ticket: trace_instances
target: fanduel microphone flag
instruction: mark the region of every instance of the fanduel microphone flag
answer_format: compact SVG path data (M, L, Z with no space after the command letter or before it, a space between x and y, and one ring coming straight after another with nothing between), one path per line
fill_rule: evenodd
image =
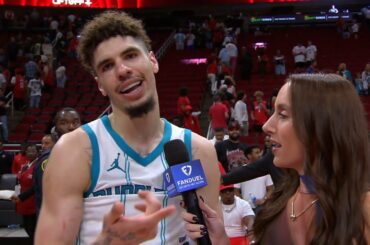
M184 143L180 140L177 139L167 142L164 146L165 157L169 167L163 175L165 182L166 189L170 197L182 194L183 200L188 212L196 215L199 221L199 224L205 225L203 214L199 206L199 201L195 191L195 189L205 186L207 184L204 172L201 164L199 160L189 161L189 154ZM199 245L210 245L212 244L208 235L207 234L197 240Z
M207 185L206 178L201 164L199 160L195 160L188 162L182 163L171 166L166 170L164 174L165 184L166 189L168 192L169 197L173 197L178 195L183 192L199 188Z

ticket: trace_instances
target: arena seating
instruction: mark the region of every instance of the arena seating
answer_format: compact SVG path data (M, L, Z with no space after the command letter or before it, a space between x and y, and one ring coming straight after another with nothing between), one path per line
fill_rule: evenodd
M160 62L160 70L157 76L157 88L159 96L161 115L169 120L177 114L176 107L179 94L179 90L182 86L188 88L189 92L188 96L191 102L194 111L200 110L202 101L206 87L206 63L196 64L183 64L181 60L188 59L208 58L209 51L203 50L192 50L176 51L173 47Z
M343 39L336 31L335 26L315 26L313 27L288 27L271 29L269 34L259 36L255 36L251 32L246 38L240 37L239 46L246 45L244 40L248 40L249 49L256 42L267 42L267 54L269 58L268 72L262 79L257 73L257 55L253 52L254 64L254 71L250 82L244 81L238 81L238 90L244 90L247 94L249 103L247 108L251 108L251 104L253 97L253 92L257 90L263 90L266 101L270 98L272 91L279 88L284 83L285 77L278 77L274 75L273 57L277 49L280 49L286 60L287 75L295 70L292 53L292 49L299 41L305 45L310 39L318 48L317 66L318 70L326 72L336 72L339 63L343 62L347 64L347 67L351 72L354 78L357 72L362 72L367 62L369 63L370 51L367 47L370 42L370 31L365 26L361 29L360 34L358 39L351 38L349 39ZM361 96L366 111L370 130L370 96ZM258 137L252 136L244 137L243 141L248 143L255 142L263 143L263 135Z
M238 46L248 45L250 48L254 42L267 42L267 54L269 58L268 73L261 79L257 73L256 56L254 52L254 71L250 82L237 80L237 89L246 91L249 101L249 109L253 91L262 90L265 94L265 99L269 99L273 90L277 89L283 84L285 77L276 77L273 73L272 59L276 50L280 49L287 59L287 72L291 73L294 69L293 58L291 54L292 47L299 41L306 44L309 39L318 47L318 70L335 72L339 62L345 62L354 76L358 72L362 71L370 55L370 50L366 49L370 38L370 32L365 27L361 30L359 39L342 39L333 26L329 27L324 27L295 27L271 29L269 35L255 36L250 32L247 37L241 36ZM108 100L100 94L92 77L79 65L78 61L68 60L68 73L69 80L65 89L55 89L52 95L44 94L42 100L42 109L27 109L24 117L9 138L10 142L15 143L24 142L33 132L33 140L37 140L38 133L48 132L52 125L52 118L56 111L65 106L75 107L81 114L83 122L91 121L97 117L109 104ZM206 58L210 55L208 50L193 50L177 51L172 47L160 62L160 71L157 75L157 88L160 102L161 116L170 119L176 115L176 104L179 88L186 86L189 90L189 97L195 111L200 109L206 88L206 64L183 64L182 59L191 59ZM152 37L154 50L159 48L170 32L153 32ZM370 119L370 98L362 95L362 100L368 113L368 119ZM256 139L249 136L245 140L249 142L255 141L262 142L262 136Z

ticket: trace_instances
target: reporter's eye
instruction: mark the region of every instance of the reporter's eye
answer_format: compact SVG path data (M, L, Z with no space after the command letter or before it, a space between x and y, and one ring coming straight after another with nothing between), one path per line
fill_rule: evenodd
M284 119L288 118L288 116L280 112L279 114L278 112L278 117L282 119Z

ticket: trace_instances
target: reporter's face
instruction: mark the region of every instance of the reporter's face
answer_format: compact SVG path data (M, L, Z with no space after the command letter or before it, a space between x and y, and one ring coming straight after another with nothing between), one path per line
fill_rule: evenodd
M304 173L303 169L304 155L304 146L298 137L293 124L291 105L289 98L290 83L286 83L280 90L276 100L274 113L264 125L263 129L266 134L270 135L270 139L272 146L272 152L274 155L274 164L279 167L296 169L300 174Z

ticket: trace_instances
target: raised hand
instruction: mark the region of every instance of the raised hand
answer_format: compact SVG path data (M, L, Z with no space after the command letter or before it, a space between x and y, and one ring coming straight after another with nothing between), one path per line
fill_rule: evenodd
M165 208L162 208L160 203L152 193L148 191L142 191L138 194L146 203L134 205L136 206L134 207L143 212L143 214L130 217L124 216L124 207L122 203L116 202L109 213L105 215L103 222L103 227L102 231L97 239L92 245L135 245L148 240L152 239L156 236L158 224L160 220L168 216L175 211L175 206L169 206Z

